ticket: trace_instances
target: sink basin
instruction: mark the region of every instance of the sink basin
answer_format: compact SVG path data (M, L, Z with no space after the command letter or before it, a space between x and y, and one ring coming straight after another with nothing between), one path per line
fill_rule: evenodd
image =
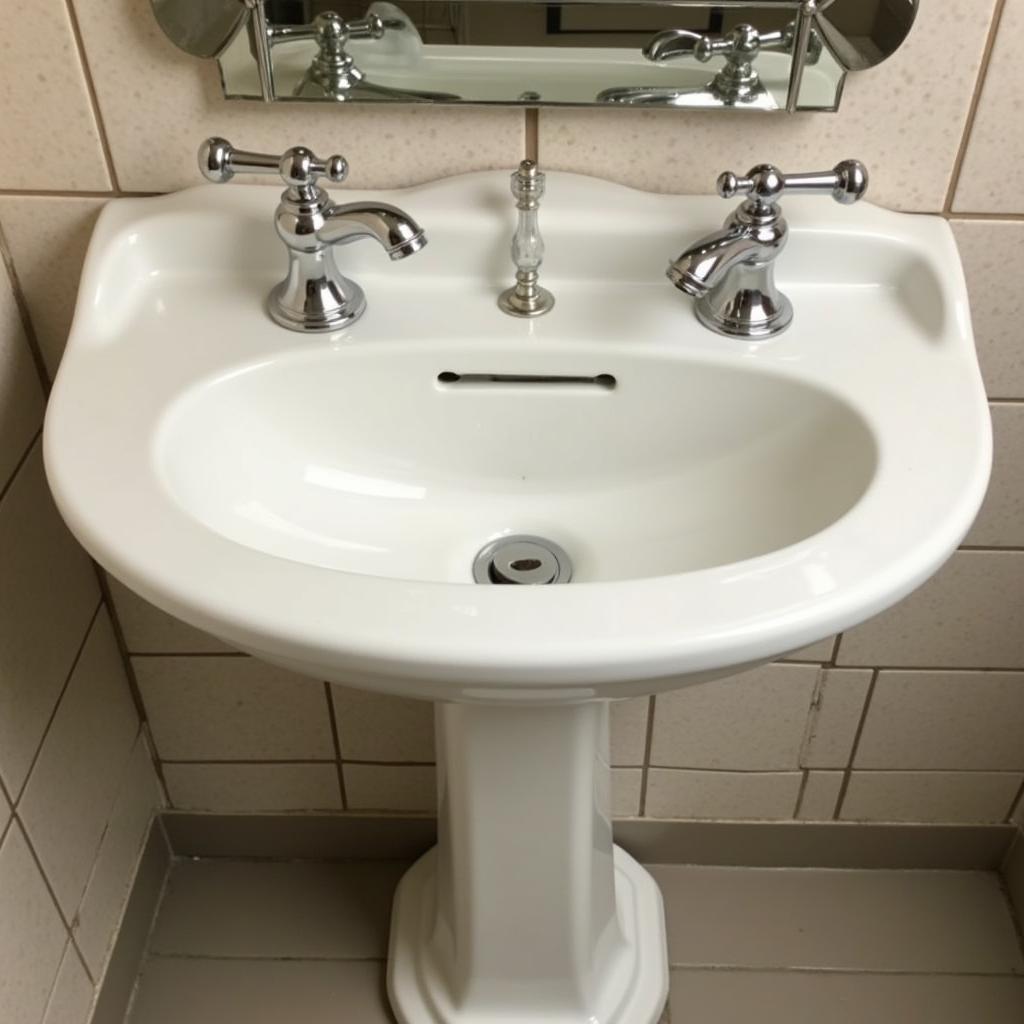
M664 266L683 244L718 227L729 210L717 199L650 195L572 175L550 174L541 217L549 250L542 278L558 299L549 316L526 322L500 313L494 300L510 279L508 249L514 218L506 174L483 173L371 198L397 202L425 226L432 242L419 256L391 265L377 248L347 245L338 261L368 292L368 313L353 329L324 337L298 336L273 324L263 306L284 262L272 225L273 189L204 187L164 198L116 200L105 209L89 252L73 329L49 407L44 438L47 472L59 507L78 538L107 569L158 606L240 648L314 678L437 701L441 840L400 885L393 919L388 989L400 1024L476 1024L515 1017L561 1024L655 1024L668 981L660 897L652 878L611 842L608 701L709 681L813 642L882 611L927 579L953 551L975 517L988 480L991 436L958 255L943 221L793 197L783 203L793 236L777 271L797 314L788 332L766 343L726 340L700 327L690 302L664 280ZM474 558L488 543L525 533L560 546L573 564L569 585L523 587L474 584Z

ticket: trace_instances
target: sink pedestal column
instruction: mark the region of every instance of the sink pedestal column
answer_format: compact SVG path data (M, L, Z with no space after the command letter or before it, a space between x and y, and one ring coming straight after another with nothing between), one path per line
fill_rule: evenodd
M524 1020L540 1024L656 1024L669 991L662 897L651 875L612 842L608 702L594 703L521 707L484 704L439 704L436 708L440 810L438 845L414 865L400 883L393 908L388 985L392 1006L401 1024L483 1024Z

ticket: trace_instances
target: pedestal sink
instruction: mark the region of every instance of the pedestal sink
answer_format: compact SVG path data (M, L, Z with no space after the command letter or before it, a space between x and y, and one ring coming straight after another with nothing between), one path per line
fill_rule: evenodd
M366 288L370 310L349 332L305 338L273 325L263 299L280 273L282 254L271 224L275 190L202 188L163 198L113 201L102 216L89 253L70 343L53 392L44 435L47 472L60 509L80 541L111 572L161 608L257 656L320 679L437 701L440 843L406 875L395 901L388 991L401 1024L535 1020L553 1024L653 1024L663 1009L668 979L660 895L651 877L611 841L608 702L710 681L812 642L882 611L928 578L953 551L977 512L990 470L990 430L957 251L942 220L787 199L792 238L778 272L797 312L793 328L770 343L722 340L698 325L688 301L664 281L664 265L682 242L718 227L725 213L719 200L649 195L582 177L550 173L543 215L549 254L543 279L559 298L554 313L523 323L498 312L494 297L508 284L506 174L473 175L374 198L395 201L427 228L432 244L415 258L391 266L379 252L347 247L341 262ZM536 536L562 549L573 564L571 584L529 587L475 585L473 561L485 545L512 535Z

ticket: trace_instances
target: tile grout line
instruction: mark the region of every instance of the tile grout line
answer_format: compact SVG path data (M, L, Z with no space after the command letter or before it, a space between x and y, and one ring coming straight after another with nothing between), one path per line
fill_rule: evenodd
M0 484L0 504L12 488L19 474L33 452L42 435L42 426L36 432L27 446L24 452L18 460L6 482Z
M641 778L641 787L638 810L638 817L646 817L647 796L651 763L651 754L653 742L653 735L656 710L656 695L650 695L648 704L644 753Z
M73 0L65 0L65 6L88 95L95 125L107 172L108 179L116 192L120 190L118 177L96 87Z
M12 806L16 811L24 795L40 757L51 728L69 687L72 678L80 662L81 658L103 606L102 598L92 613L57 697L31 761L23 783L16 797L12 802Z
M865 697L863 706L846 768L839 792L837 796L832 820L839 821L851 779L855 760L864 730L879 676L880 670L876 668L873 672Z
M1013 817L1014 813L1024 798L1024 779L1021 783L1011 803L1005 819L1006 823L1011 824L1015 824Z
M333 695L330 682L324 680L325 696L327 705L332 741L335 757L334 761L336 768L342 811L348 810L348 800L343 768L343 763L337 724L336 710L333 701Z
M19 317L43 393L44 399L48 400L52 386L40 343L22 287L14 259L5 235L0 224L0 263L6 268Z
M974 88L964 124L960 143L950 176L948 188L942 210L944 215L950 215L960 183L963 168L970 145L975 125L975 119L979 108L999 30L1007 0L996 0L988 33L982 53Z
M809 769L803 769L801 782L792 815L792 820L799 820L799 814L802 808L806 791L808 786L810 771Z
M71 923L65 915L32 841L26 824L18 815L17 820L19 831L30 853L32 859L41 877L60 920L66 931L67 941L71 942L73 933Z

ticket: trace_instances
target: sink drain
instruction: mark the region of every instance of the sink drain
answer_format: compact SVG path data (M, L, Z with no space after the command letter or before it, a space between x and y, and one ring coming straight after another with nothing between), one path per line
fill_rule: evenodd
M544 538L523 535L501 538L486 545L477 555L473 564L473 574L475 582L484 584L541 585L571 582L572 565L566 552L558 545Z

